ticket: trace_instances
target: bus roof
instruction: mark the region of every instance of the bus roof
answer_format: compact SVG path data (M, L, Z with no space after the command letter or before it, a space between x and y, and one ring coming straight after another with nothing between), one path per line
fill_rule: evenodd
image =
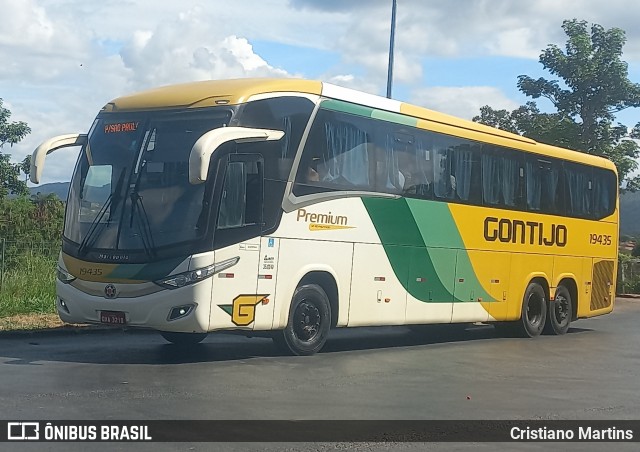
M540 143L528 138L502 130L410 104L355 90L341 87L324 82L292 78L273 79L267 78L246 78L242 79L216 80L195 82L160 87L117 98L105 105L103 111L133 111L172 108L197 108L222 105L235 105L246 102L254 96L272 93L302 93L323 96L371 109L372 115L377 111L394 113L415 118L413 126L509 147L510 146L531 152L616 170L615 165L608 159Z

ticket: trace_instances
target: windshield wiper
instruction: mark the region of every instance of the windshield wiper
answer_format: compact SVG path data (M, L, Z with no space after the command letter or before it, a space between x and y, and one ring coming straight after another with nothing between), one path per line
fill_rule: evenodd
M147 213L144 207L142 198L136 191L131 194L132 205L131 210L130 224L129 227L133 227L133 217L136 216L136 224L140 233L141 240L146 254L150 257L155 257L155 245L151 228ZM140 212L140 215L135 215L136 210Z
M144 206L142 197L139 194L139 185L142 173L142 168L143 164L139 169L135 182L130 194L131 200L131 211L129 225L130 229L133 225L134 215L136 218L136 224L140 233L141 240L144 250L148 257L155 258L155 244L147 212ZM135 215L136 211L140 211L140 215Z
M78 249L78 255L82 255L86 254L88 248L93 245L99 236L96 232L97 228L105 214L112 204L117 205L117 201L119 201L119 194L124 178L125 168L122 168L119 178L114 191L110 193L105 202L92 222L87 233L81 243ZM116 200L116 204L113 203L114 199ZM111 221L110 217L107 224Z

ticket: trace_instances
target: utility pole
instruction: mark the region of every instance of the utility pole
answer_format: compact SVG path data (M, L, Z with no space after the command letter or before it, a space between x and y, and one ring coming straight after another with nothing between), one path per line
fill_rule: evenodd
M396 12L396 0L392 0L391 30L390 33L389 59L388 68L387 89L386 96L387 98L391 98L392 88L393 69L394 57L394 42L395 34Z

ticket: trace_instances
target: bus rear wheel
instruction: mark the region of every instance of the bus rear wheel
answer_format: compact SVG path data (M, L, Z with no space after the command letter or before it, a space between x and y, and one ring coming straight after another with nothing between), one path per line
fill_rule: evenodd
M549 334L562 335L566 333L570 326L572 314L572 302L570 292L564 285L560 285L556 290L555 299L549 302L547 313L547 319L545 329L545 333Z
M288 323L284 330L276 332L273 338L275 344L285 353L301 356L311 355L320 351L325 344L329 333L331 316L329 299L324 291L318 284L307 284L297 288L293 297L289 315Z
M525 337L535 337L540 335L544 328L547 315L547 307L546 294L544 288L536 282L532 282L528 286L525 293L522 305L521 318L519 324L520 333Z
M165 340L174 344L184 346L189 345L193 345L199 343L207 337L207 333L193 333L171 332L159 332Z

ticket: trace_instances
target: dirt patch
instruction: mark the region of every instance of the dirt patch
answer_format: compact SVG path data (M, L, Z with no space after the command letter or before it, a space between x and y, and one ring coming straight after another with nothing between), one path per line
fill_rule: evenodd
M69 327L86 327L82 325L69 324L61 321L57 314L22 314L8 317L0 318L0 331L26 331L48 329L53 329Z

